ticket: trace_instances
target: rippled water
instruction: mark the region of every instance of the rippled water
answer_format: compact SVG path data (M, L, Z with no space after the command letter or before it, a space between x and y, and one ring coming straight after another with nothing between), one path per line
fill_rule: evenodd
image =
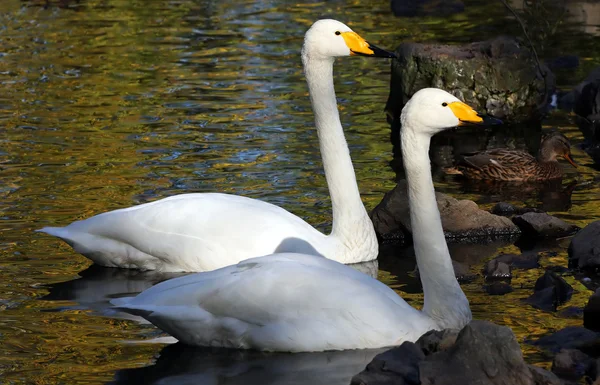
M264 383L266 377L273 383L343 383L377 352L291 356L187 349L183 347L134 343L162 335L155 328L118 317L107 310L106 296L138 292L167 277L154 274L97 268L56 240L32 231L46 225L63 225L94 214L184 192L223 191L263 199L282 206L326 231L330 223L330 206L299 57L303 33L316 18L333 17L345 21L365 37L383 47L395 48L404 39L458 43L518 30L501 5L469 0L464 13L450 17L394 18L387 2L334 1L322 2L176 0L171 1L79 0L28 1L4 0L0 3L0 276L0 375L2 383L132 383L136 377L148 382L168 376L169 383ZM342 118L365 203L370 210L394 184L388 126L382 110L388 93L389 61L349 57L336 64L336 84ZM520 341L563 325L581 323L525 307L517 300L529 294L540 270L519 271L513 281L515 292L498 298L483 294L481 279L464 286L476 317L512 326ZM556 37L557 50L581 56L580 67L558 73L560 86L572 86L600 61L597 21L588 21ZM556 214L582 226L598 217L600 192L590 158L576 148L575 159L582 164L579 175L570 170L569 178L584 182L573 192L571 209ZM379 277L417 304L420 300L411 259L396 259L397 251L383 247ZM480 261L504 251L519 251L515 245L496 244L458 249L454 254L474 262L473 272L480 268ZM437 188L490 205L495 197L465 192L454 179L441 180ZM556 113L546 124L560 127L577 145L582 137L566 114ZM558 253L544 255L542 265L565 264L566 239L547 246ZM569 305L583 305L590 291L569 277L577 292ZM527 354L536 353L524 344Z

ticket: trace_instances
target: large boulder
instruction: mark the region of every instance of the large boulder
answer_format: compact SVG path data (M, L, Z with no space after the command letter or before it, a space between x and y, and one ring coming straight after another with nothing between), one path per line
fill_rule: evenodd
M569 260L569 264L574 267L583 268L596 268L600 267L600 221L596 221L586 226L583 230L579 231L573 238L568 248Z
M539 66L531 52L514 39L507 37L499 37L495 39L458 46L432 44L402 43L396 51L398 59L393 61L392 70L391 89L386 108L389 117L397 121L403 107L417 90L428 87L435 87L447 90L478 110L501 119L509 123L539 121L546 111L555 82L554 77L548 68L543 64Z
M351 384L356 385L419 385L444 385L467 384L490 385L497 384L526 385L561 384L560 380L551 373L543 369L530 366L524 362L520 347L512 331L507 327L499 326L489 322L474 320L462 329L457 336L450 331L437 331L427 333L415 343L406 342L401 346L376 356L366 369L353 378Z
M520 234L518 227L508 218L491 214L485 210L481 210L475 202L468 200L460 200L436 191L436 197L441 216L443 227L447 238L465 239L511 237ZM374 209L370 214L377 234L384 239L392 239L401 237L398 233L407 235L411 233L411 226L407 190L407 184L405 180L401 180L394 189L385 194L384 198Z

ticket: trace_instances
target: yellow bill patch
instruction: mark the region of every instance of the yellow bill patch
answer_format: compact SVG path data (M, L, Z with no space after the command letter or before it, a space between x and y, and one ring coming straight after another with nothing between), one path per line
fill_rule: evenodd
M458 101L447 104L448 106L459 120L460 121L459 125L462 125L464 123L480 123L483 121L482 117L478 116L477 112L465 103Z
M356 33L351 31L352 32L342 32L341 35L349 49L350 49L351 55L363 54L364 55L374 55L374 51L369 48L369 44L366 40L361 37Z

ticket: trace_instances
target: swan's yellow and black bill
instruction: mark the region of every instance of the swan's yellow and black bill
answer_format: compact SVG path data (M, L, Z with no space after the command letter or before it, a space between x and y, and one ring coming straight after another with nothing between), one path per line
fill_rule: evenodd
M468 105L460 101L456 101L448 104L448 106L459 120L459 125L471 124L486 125L495 125L502 124L501 120L488 116L483 116L479 114Z
M396 58L395 54L379 48L369 43L356 33L351 31L349 32L342 32L341 34L352 55L368 56L373 57Z
M571 154L564 154L563 157L572 165L576 168L578 168L578 166L572 159L570 155Z
M465 123L482 124L484 119L478 113L465 103L458 101L447 104L448 106L459 120L459 125L464 125Z

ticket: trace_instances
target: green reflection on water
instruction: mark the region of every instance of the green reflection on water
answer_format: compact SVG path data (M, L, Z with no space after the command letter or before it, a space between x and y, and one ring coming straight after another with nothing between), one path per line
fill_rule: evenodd
M49 7L37 6L45 2L8 0L0 3L2 54L0 58L0 219L0 342L0 375L12 383L95 383L110 380L116 369L149 364L160 345L126 345L121 340L147 338L159 335L153 328L98 315L69 301L55 302L35 300L49 291L41 285L70 280L88 265L87 260L51 238L31 233L45 225L63 225L98 213L183 192L224 191L264 199L289 209L326 231L330 223L330 208L308 98L298 54L305 29L318 17L334 17L344 21L378 46L393 48L404 39L458 43L495 36L503 28L516 29L516 24L506 20L503 6L482 1L467 2L465 13L445 18L393 18L387 2L332 1L307 3L185 0L161 2L106 0L72 2L71 9L57 6L68 1L52 1ZM389 129L382 111L388 92L389 62L350 57L337 62L335 72L340 109L365 205L371 210L394 184L394 174L388 166L391 154ZM540 271L517 272L515 282L523 287L504 297L489 297L483 293L480 280L465 286L476 317L510 325L520 338L581 321L563 319L522 306L518 299L527 296ZM599 40L573 32L558 38L559 47L582 58L580 69L561 77L564 84L573 84L600 61ZM598 216L598 187L594 184L574 192L572 210L559 215L582 226ZM420 295L406 293L390 272L381 271L381 279L399 290L408 301L419 305ZM551 124L561 126L577 144L582 137L566 117L557 117ZM582 305L589 293L579 285L571 305ZM598 173L583 166L580 178L591 181ZM445 181L438 188L459 194L459 186ZM590 162L583 152L574 149L575 159ZM557 262L564 265L567 259L562 248Z

